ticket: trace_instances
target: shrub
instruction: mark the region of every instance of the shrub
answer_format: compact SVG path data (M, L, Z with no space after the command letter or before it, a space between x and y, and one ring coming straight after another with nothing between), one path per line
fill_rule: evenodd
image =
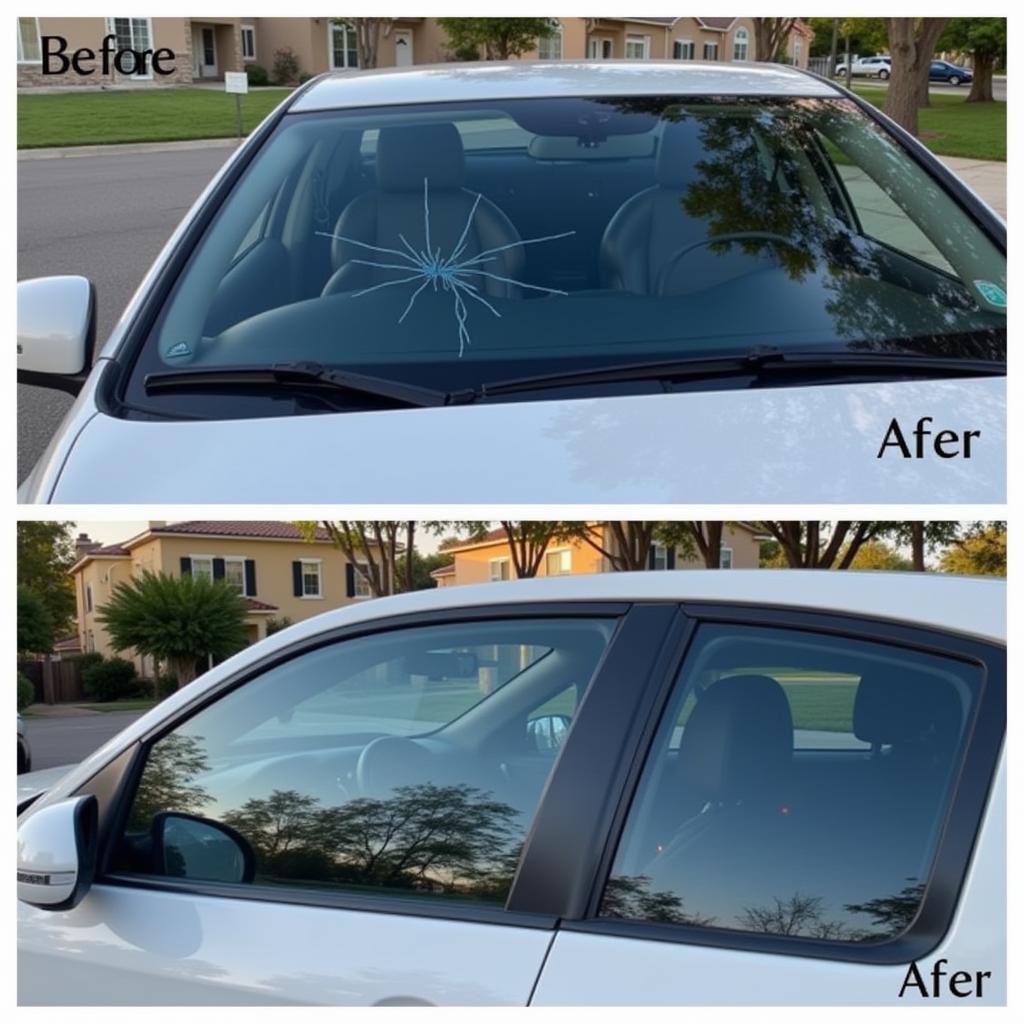
M304 84L309 81L315 76L309 72L304 72L300 74L298 80L300 85Z
M18 712L22 711L35 701L35 690L31 681L23 673L17 672L17 700Z
M292 620L289 616L285 615L280 617L272 616L267 619L265 625L266 635L269 636L292 625Z
M84 687L87 694L91 699L100 702L107 702L139 695L139 685L135 667L131 661L116 657L88 667L82 674Z
M269 84L269 75L266 69L262 66L258 64L250 64L245 67L249 85L254 86L265 86Z
M289 46L274 52L273 76L276 84L285 85L291 84L298 78L300 67L298 57Z
M177 679L173 674L168 673L158 675L154 681L154 689L156 698L161 700L175 693L179 687Z
M64 660L74 661L84 675L85 671L91 667L100 664L104 662L104 656L98 652L86 652L78 655L69 656Z

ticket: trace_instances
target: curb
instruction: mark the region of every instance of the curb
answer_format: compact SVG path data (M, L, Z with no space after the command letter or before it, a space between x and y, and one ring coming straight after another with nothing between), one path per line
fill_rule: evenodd
M139 143L90 145L59 147L46 147L17 150L18 162L25 161L83 157L102 155L123 155L196 149L217 148L236 148L241 142L236 138L208 139Z

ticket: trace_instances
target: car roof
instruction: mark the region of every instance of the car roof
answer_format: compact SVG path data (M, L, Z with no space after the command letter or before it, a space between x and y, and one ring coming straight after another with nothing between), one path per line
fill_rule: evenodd
M289 109L298 112L328 109L422 103L552 97L670 95L732 95L776 97L839 96L842 92L828 82L786 65L734 62L660 61L522 61L462 63L456 62L399 69L333 72L319 77L297 96Z

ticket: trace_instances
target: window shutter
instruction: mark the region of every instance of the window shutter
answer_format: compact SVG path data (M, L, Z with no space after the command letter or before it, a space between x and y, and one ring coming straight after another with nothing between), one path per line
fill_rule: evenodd
M212 561L213 576L214 580L222 580L225 576L225 562L223 558L214 558Z
M257 593L256 584L256 580L255 563L253 559L246 559L244 564L245 574L245 588L247 596L255 597Z
M655 568L656 556L655 544L651 544L649 547L648 556L648 562L647 566L648 570L652 570Z
M191 576L192 574L191 558L184 556L180 558L180 571L182 576Z
M355 568L353 564L347 562L346 567L346 596L351 597L355 597Z
M302 566L301 561L293 561L292 565L293 579L293 593L295 597L300 597L303 595L302 580Z
M674 547L670 546L667 550L667 568L670 570L675 569L676 557L676 552Z

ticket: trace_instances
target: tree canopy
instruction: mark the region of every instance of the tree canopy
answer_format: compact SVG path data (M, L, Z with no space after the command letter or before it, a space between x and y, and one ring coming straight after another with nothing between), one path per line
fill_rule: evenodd
M461 59L477 59L482 49L487 60L505 60L522 55L537 48L540 39L550 36L554 30L549 18L457 18L448 17L436 19L446 33L453 52Z
M71 630L76 610L74 586L69 571L75 560L74 542L71 535L73 523L64 521L18 521L17 526L17 586L27 588L39 597L49 613L54 634L58 637Z
M26 587L19 585L17 593L17 647L19 653L43 654L52 651L54 640L54 624L49 609L38 594Z

